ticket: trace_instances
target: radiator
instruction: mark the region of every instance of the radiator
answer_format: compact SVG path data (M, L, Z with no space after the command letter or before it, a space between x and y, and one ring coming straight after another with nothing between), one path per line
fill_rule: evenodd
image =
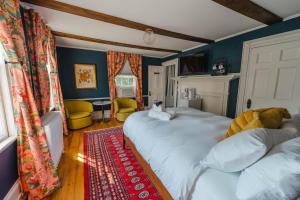
M46 134L49 150L51 154L56 169L58 165L62 154L64 149L63 136L63 129L61 112L57 111L51 111L42 117L42 123L44 127Z

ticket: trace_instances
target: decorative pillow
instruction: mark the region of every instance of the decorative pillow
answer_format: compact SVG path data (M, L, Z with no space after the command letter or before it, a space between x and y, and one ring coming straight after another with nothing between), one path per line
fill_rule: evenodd
M265 129L266 128L273 129L277 129L281 127L282 122L283 118L290 119L291 117L287 109L283 108L265 108L263 109L259 109L255 110L255 111L260 113L259 117Z
M276 146L262 159L242 172L239 178L237 186L237 190L236 194L239 199L244 200L257 200L255 199L264 200L294 200L300 197L300 137L287 141Z
M238 116L238 117L233 120L230 126L227 131L225 138L233 135L242 131L255 128L263 128L263 126L259 119L259 112L256 112L252 110L247 111L243 112Z
M252 164L265 155L268 151L272 147L273 143L272 135L268 134L267 130L262 128L258 128L244 131L218 143L212 148L205 158L201 161L201 165L204 166L220 170L226 172L235 172L240 171L244 169Z
M235 119L233 121L227 131L225 138L227 138L231 136L244 130L252 129L255 128L265 128L276 129L280 128L283 118L288 118L286 119L292 118L286 108L264 108L263 109L251 110L242 113Z
M244 131L218 143L213 147L207 155L201 162L202 167L205 168L209 167L226 172L235 172L243 170L257 161L261 158L275 145L279 144L283 142L299 136L298 132L294 130L280 129L272 129L258 128Z

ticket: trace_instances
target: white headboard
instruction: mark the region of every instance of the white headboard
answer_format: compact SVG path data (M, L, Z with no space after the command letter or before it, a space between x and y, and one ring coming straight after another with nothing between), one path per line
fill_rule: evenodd
M227 106L229 91L229 85L230 81L239 77L239 74L231 74L224 76L212 76L208 75L198 76L193 76L179 77L178 88L179 93L178 96L177 107L188 107L188 100L182 98L182 94L185 88L196 88L196 98L202 98L202 110L208 112L226 116L227 112Z

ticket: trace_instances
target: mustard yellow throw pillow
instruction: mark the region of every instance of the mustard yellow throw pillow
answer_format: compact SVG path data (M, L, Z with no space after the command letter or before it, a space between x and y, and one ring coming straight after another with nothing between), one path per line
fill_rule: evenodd
M241 113L238 117L233 120L231 124L226 133L225 138L227 138L237 133L241 132L245 130L257 128L265 128L276 129L280 128L282 121L283 118L291 118L291 117L287 109L283 108L261 108L263 109L252 110L246 111Z

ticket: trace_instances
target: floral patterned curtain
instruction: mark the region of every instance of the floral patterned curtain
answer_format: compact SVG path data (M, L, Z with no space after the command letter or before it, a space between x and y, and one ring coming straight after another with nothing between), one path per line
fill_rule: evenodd
M126 58L126 53L121 52L117 52L109 51L107 54L108 71L109 85L110 99L113 101L116 97L116 90L115 77L120 73L123 68L125 64ZM115 117L113 104L111 104L111 113L113 120Z
M57 110L61 112L63 121L64 134L67 135L68 135L68 131L66 118L64 106L63 97L61 89L59 77L58 72L57 59L55 42L55 38L50 29L48 29L48 35L49 43L48 41L49 46L48 47L48 51L50 58L51 71L50 74L51 82L54 95L55 110Z
M136 91L136 98L138 105L139 110L143 110L144 109L144 105L142 93L142 56L137 54L128 54L128 59L131 69L132 72L135 77L136 75L137 80Z
M47 35L48 28L45 23L41 18L39 14L35 13L31 8L30 10L24 9L25 35L27 44L30 66L31 79L35 100L40 116L42 116L50 111L50 83L47 66L48 62L47 56L48 42L49 42L48 37L48 33Z
M18 169L23 195L28 197L28 199L41 199L50 193L59 186L59 179L55 170L48 147L45 132L42 126L41 121L34 98L28 76L29 66L26 52L23 27L20 12L20 5L19 0L0 0L0 39L8 58L9 66L9 70L11 82L10 84L13 102L15 122L17 133Z

